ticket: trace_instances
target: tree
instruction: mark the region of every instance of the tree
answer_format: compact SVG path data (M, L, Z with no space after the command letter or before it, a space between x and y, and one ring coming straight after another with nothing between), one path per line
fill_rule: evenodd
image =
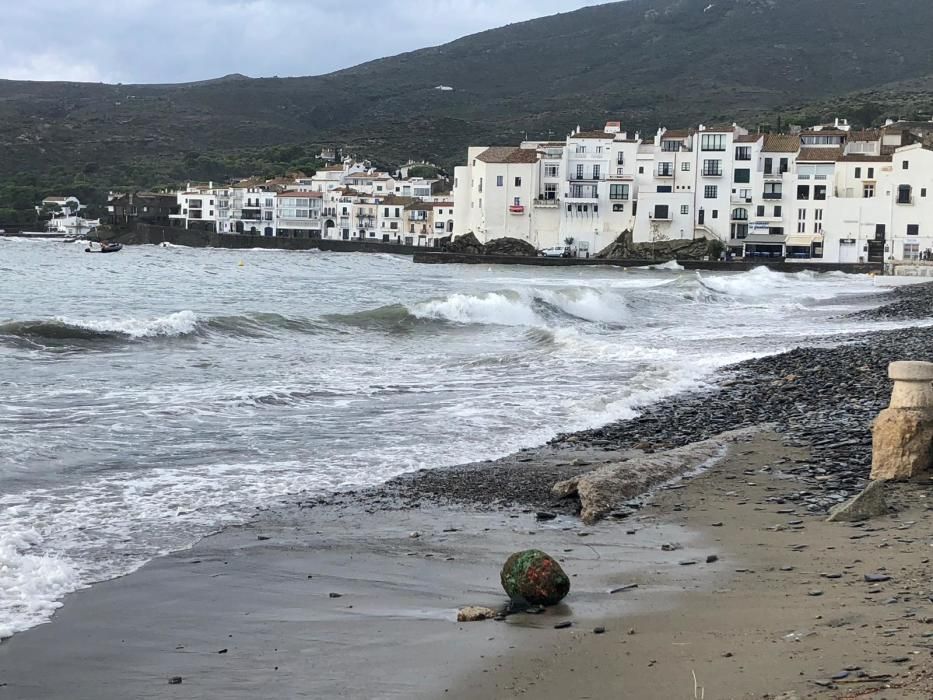
M669 240L669 235L665 232L661 230L660 225L657 221L652 221L649 231L651 246L651 251L652 259L656 259L656 249L657 243L663 242Z

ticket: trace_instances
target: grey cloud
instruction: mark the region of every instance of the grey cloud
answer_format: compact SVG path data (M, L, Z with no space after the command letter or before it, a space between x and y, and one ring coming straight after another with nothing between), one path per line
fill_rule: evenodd
M200 80L237 72L252 76L288 76L321 74L391 54L444 43L460 36L510 23L596 4L606 0L383 0L377 3L318 0L35 0L4 7L4 27L0 35L0 78L121 82L178 82Z

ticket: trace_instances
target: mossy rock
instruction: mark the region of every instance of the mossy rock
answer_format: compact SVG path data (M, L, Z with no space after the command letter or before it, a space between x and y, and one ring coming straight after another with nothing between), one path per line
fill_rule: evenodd
M500 576L503 588L512 601L524 601L530 604L548 606L558 604L570 591L570 580L556 560L542 551L533 549L513 553L503 565Z

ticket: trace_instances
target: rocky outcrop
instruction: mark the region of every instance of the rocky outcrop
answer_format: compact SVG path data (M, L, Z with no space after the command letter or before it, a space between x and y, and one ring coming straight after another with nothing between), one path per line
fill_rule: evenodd
M514 238L506 237L489 241L485 246L485 253L492 255L525 256L537 256L537 249L532 244L526 241Z
M831 509L830 516L826 519L830 522L857 522L884 515L890 510L885 498L883 481L873 481L864 490L853 498Z
M485 247L476 237L472 232L470 232L453 239L447 246L447 252L469 254L476 255L485 253Z
M700 260L705 258L709 253L708 241L704 238L681 240L665 240L643 243L634 243L632 232L627 230L622 232L612 243L597 253L595 257L601 259L656 260Z
M501 569L500 578L503 588L513 602L522 602L534 605L555 605L567 595L570 589L570 580L556 560L542 551L533 549L518 552L511 555Z
M725 432L712 438L670 450L644 455L626 460L608 464L589 473L555 484L552 489L552 495L558 498L578 497L581 507L580 516L585 523L592 524L614 511L622 509L629 500L642 493L695 469L710 466L726 454L726 444L752 434L760 429L756 427Z

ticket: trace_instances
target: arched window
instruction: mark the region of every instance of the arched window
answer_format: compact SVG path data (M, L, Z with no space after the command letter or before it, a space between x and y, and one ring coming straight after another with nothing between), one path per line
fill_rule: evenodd
M748 210L744 208L735 208L732 212L732 219L738 221L744 221L748 220Z

